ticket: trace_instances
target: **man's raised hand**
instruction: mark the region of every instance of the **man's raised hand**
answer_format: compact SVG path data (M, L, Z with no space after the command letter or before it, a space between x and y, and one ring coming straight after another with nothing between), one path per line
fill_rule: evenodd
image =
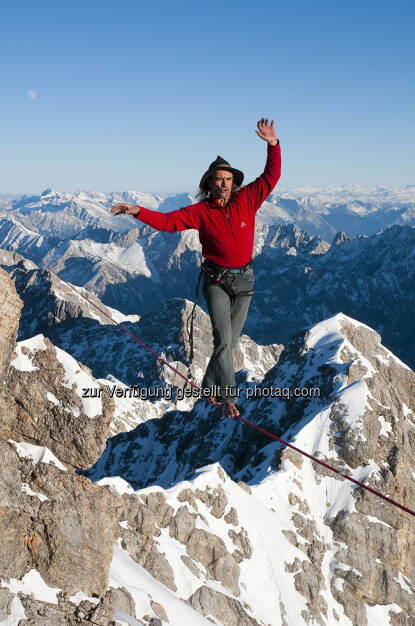
M278 143L278 139L274 127L274 123L273 119L269 125L268 118L262 118L258 121L257 126L258 130L255 131L258 136L262 139L268 143L272 145L276 145Z
M132 204L124 203L118 203L112 207L112 213L116 215L123 213L130 215L134 215L136 216L138 215L140 211L140 207Z

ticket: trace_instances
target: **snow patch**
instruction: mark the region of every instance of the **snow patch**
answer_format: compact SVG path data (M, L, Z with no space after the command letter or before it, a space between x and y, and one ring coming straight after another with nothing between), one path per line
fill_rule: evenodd
M133 597L136 607L136 614L141 616L146 614L155 616L150 604L150 597L164 607L170 623L182 626L211 626L211 622L195 611L166 587L156 580L142 567L132 560L128 553L122 549L117 542L114 546L113 558L110 569L109 582L113 588L125 587Z
M74 603L78 605L81 601L87 600L89 602L96 605L99 602L99 598L90 597L90 596L81 591L79 591L73 595L69 597L69 601Z
M48 391L46 395L47 399L52 403L57 406L58 406L61 404L54 394L49 391Z
M402 588L412 594L412 590L407 583L406 579L403 576L401 572L398 573L398 579L397 577L398 582Z
M16 348L17 355L11 363L14 368L21 371L34 371L39 369L38 367L33 365L32 360L33 356L40 350L46 350L47 347L44 341L44 337L41 333L31 338L17 343ZM32 354L31 356L28 354L23 354L22 348L29 350Z
M10 439L8 441L15 446L17 452L19 457L31 459L35 468L40 462L45 463L53 463L60 469L64 471L68 470L47 447L39 446L25 442L16 442Z
M37 600L54 604L58 603L57 593L62 590L58 588L53 588L47 585L40 574L36 569L32 569L25 574L21 580L12 578L7 583L5 580L1 580L1 585L16 594L20 592L28 595L32 595Z
M392 427L390 423L386 421L382 415L379 415L378 418L381 424L381 427L379 435L381 436L382 435L388 438L388 434L393 433Z
M122 495L127 494L131 494L135 493L135 492L129 483L125 480L120 477L116 476L117 477L106 477L100 480L95 483L101 486L108 486L112 487L116 490L118 494Z
M31 496L35 496L36 497L43 502L50 499L45 496L45 495L38 492L33 491L27 483L22 483L22 490L27 494Z
M77 361L65 351L55 346L56 354L58 360L64 368L65 378L63 382L63 386L70 389L73 389L80 399L84 413L90 418L96 417L102 414L102 402L100 397L94 398L83 398L83 389L92 389L99 388L94 379L91 375L82 369Z
M390 618L390 611L393 611L399 614L402 613L401 607L394 603L384 605L373 605L375 606L366 605L366 610L368 622L368 626L378 626L382 625L391 624Z

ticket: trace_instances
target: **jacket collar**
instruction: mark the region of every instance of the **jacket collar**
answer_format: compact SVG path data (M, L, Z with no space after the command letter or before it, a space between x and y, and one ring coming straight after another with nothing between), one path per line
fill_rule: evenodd
M224 205L219 204L216 199L210 198L207 199L207 202L210 208L219 209L224 209L228 207L233 201L235 196L235 192L231 192L230 198L229 198L228 202Z

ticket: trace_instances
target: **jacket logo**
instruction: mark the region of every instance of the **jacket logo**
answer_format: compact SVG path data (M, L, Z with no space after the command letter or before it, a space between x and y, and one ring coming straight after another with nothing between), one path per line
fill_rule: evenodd
M243 220L240 224L241 229L242 228L246 226L246 224Z

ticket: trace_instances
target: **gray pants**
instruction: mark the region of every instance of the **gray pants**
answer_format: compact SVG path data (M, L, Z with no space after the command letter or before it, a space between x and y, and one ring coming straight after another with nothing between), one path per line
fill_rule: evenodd
M236 347L245 322L252 296L246 296L242 295L233 300L220 285L211 280L208 276L204 275L203 290L212 326L214 349L202 382L202 387L214 389L216 396L224 403L234 402L237 396L232 352ZM248 291L253 289L254 281L253 269L249 268L242 274L231 274L232 287L235 292Z

